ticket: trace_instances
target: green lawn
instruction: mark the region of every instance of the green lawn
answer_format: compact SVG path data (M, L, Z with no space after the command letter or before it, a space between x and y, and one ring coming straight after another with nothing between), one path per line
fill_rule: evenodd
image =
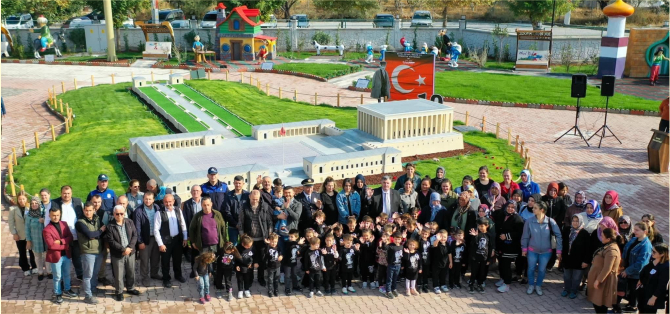
M289 99L280 99L274 96L266 96L265 93L252 86L235 82L199 80L186 80L185 83L228 109L253 125L274 124L285 122L294 122L321 119L329 119L335 122L338 128L345 129L355 128L357 124L356 119L356 108L350 107L339 108L326 105L314 105L302 102L295 102ZM284 91L284 97L292 96L292 91Z
M360 71L362 67L360 66L354 66L343 64L333 64L311 63L284 63L275 65L273 69L279 70L292 71L310 74L325 78L330 78L344 75Z
M149 97L153 100L170 115L176 119L180 123L190 132L194 132L205 131L209 129L207 128L181 108L169 100L162 94L158 91L152 87L139 87L140 91Z
M510 102L567 105L572 106L576 105L576 99L570 97L571 85L571 79L565 79L505 74L480 73L459 71L436 72L435 92L443 96L482 100ZM658 102L654 100L649 100L634 96L618 94L611 98L609 104L611 108L658 111ZM600 89L590 86L587 90L587 97L581 99L581 106L604 108L606 99L600 96Z
M316 52L280 52L277 54L281 57L284 57L289 59L302 60L312 57L317 57ZM346 61L351 60L361 59L365 59L367 53L363 52L351 52L345 51L341 59ZM322 52L320 56L339 56L339 53L335 52ZM377 58L379 57L377 53Z
M598 65L583 65L585 66L571 65L568 71L565 66L561 65L555 65L551 67L551 73L571 73L569 74L583 73L589 75L593 75L597 74L598 69Z
M55 142L51 141L41 144L39 149L29 150L29 156L20 158L18 166L14 166L14 176L17 184L23 184L29 193L38 193L40 189L45 187L51 189L53 199L60 195L60 186L67 184L72 186L75 197L86 198L88 192L95 188L98 174L104 173L109 176L110 188L119 193L126 189L128 180L115 156L120 149L129 147L129 138L144 136L164 135L168 132L159 119L128 90L130 83L112 85L101 85L68 91L58 98L70 105L76 117L69 134L60 135Z
M67 61L90 62L95 60L106 59L108 55L104 55L88 56L89 55L73 56L66 56L62 58L57 58L56 61ZM118 59L121 60L136 58L137 59L142 58L142 52L117 52L116 54Z
M245 136L251 136L251 126L218 105L212 102L184 84L176 84L171 86L212 113L234 128Z

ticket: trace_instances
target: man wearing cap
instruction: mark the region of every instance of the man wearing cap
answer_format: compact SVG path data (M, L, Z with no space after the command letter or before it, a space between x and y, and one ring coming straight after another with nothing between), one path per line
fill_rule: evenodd
M254 250L253 261L259 265L257 270L258 277L258 281L261 286L265 286L264 272L265 268L265 264L264 260L266 249L266 245L265 240L272 231L273 222L272 211L269 205L261 201L260 191L254 190L250 192L249 203L243 207L239 214L238 223L238 229L242 234L246 234L252 238Z
M203 196L207 196L211 198L213 203L213 208L218 211L222 213L225 209L226 201L226 193L228 190L227 184L223 182L218 179L218 170L214 167L210 167L207 172L208 182L201 184L202 194Z
M193 218L198 212L202 211L202 202L201 204L202 196L201 198L202 191L200 185L193 185L190 190L192 198L188 199L187 201L183 202L181 207L185 222L187 228L190 228L191 222ZM194 258L198 255L198 251L192 249L187 246L184 249L184 256L190 263L192 267L192 270L190 274L190 278L195 278Z
M146 287L152 286L149 278L156 279L163 279L158 273L160 266L160 253L155 239L154 230L155 215L160 211L160 207L154 203L154 193L149 191L143 195L143 204L138 206L134 212L134 224L137 230L137 240L140 259L140 273L142 276L142 284Z
M154 215L154 224L153 228L156 242L161 253L161 266L163 277L163 284L166 289L172 287L170 273L170 260L172 260L172 265L174 277L183 284L187 281L182 275L181 265L183 248L187 245L188 233L181 210L174 206L174 198L171 194L167 194L163 200L164 204L164 208L159 212Z
M108 279L107 280L106 273L106 262L109 254L109 247L105 240L105 230L100 237L100 246L102 246L101 254L102 258L97 276L98 276L97 282L103 285L111 285L114 283ZM111 220L112 222L114 218L112 213L105 210L102 206L102 197L99 195L92 196L90 201L92 204L95 212L99 219L101 220L101 224L106 226Z
M83 268L80 255L80 249L78 241L78 236L75 229L76 222L84 217L83 212L83 205L81 199L72 197L73 194L71 186L66 185L61 188L61 197L54 199L51 203L51 209L57 209L61 211L60 220L66 222L74 239L70 244L72 263L74 265L76 276L79 280L83 280ZM45 226L48 226L50 219L49 215L45 215Z
M87 197L86 201L89 202L94 195L100 195L102 202L102 207L105 211L109 212L111 217L112 210L117 201L117 198L114 191L108 188L109 181L107 174L99 174L97 181L97 185L96 189L90 192Z
M237 228L238 222L239 214L244 207L248 205L249 201L249 192L243 189L244 183L244 177L237 175L233 181L234 189L227 192L226 199L226 204L224 212L223 211L224 218L228 224L228 237L230 242L237 246L239 236L239 232Z
M303 236L305 229L311 227L313 223L312 215L319 209L316 204L318 199L320 201L320 194L315 192L314 191L314 180L311 178L306 178L301 183L303 186L303 191L295 196L295 200L301 203L302 207L302 211L300 216L300 220L298 224L298 228L301 236Z

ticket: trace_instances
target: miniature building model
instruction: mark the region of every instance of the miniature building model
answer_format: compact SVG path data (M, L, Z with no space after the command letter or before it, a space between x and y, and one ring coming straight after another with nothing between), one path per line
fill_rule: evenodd
M147 86L146 81L147 80L143 77L137 76L138 77L133 77L133 87L143 87Z
M183 84L183 76L180 74L170 74L169 76L169 80L171 85L174 84Z
M260 10L256 9L250 9L245 6L235 7L226 18L224 5L220 3L218 7L216 30L217 42L217 52L220 60L240 60L253 61L258 51L264 46L268 52L267 59L272 60L276 55L276 37L263 35L260 25L263 23L260 19Z
M338 129L334 122L326 119L269 125L253 126L253 137L222 139L221 135L213 131L134 138L130 140L130 158L139 164L149 177L157 180L159 184L170 187L181 196L188 197L190 185L204 183L209 166L218 167L220 181L231 183L234 176L239 175L245 177L246 188L251 188L257 175L268 175L281 178L286 185L298 185L305 177L311 177L318 182L329 176L339 179L354 176L359 173L367 175L402 171L402 157L463 149L463 138L461 133L453 132L453 107L421 99L374 104L358 106L358 128L345 130Z

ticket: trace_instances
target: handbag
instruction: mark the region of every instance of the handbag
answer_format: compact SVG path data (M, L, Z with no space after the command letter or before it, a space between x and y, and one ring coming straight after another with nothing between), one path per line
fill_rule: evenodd
M556 237L553 231L552 224L551 224L554 220L551 218L549 218L549 227L550 233L551 249L555 249L557 248L557 244Z

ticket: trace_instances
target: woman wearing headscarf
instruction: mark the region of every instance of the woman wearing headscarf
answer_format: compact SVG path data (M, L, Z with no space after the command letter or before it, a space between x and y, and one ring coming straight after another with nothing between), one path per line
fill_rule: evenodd
M527 203L523 206L521 208L518 213L523 218L524 222L528 220L530 218L535 216L533 212L533 208L535 204L541 201L541 194L537 193L529 197Z
M446 179L446 171L444 167L440 166L436 169L436 176L431 181L431 188L436 191L440 191L441 189L442 182Z
M602 246L602 233L604 229L610 228L614 230L618 235L618 228L616 223L609 217L603 217L598 224L596 229L592 232L590 237L589 254L591 255L598 249ZM619 248L622 249L623 247Z
M423 208L422 209L417 220L422 225L426 223L435 221L439 224L441 229L443 226L443 221L447 211L446 208L441 205L441 201L440 196L437 192L432 192L430 196L430 202L428 206Z
M619 196L616 191L610 190L605 193L602 204L602 211L604 216L608 216L612 218L615 222L618 221L619 217L623 215L623 210L619 203Z
M25 216L26 246L28 250L32 250L35 256L37 267L38 277L38 281L42 281L47 273L51 275L51 270L49 267L45 267L45 260L46 248L43 239L42 232L44 228L44 212L42 209L40 198L36 197L32 197L29 211Z
M452 226L455 230L459 229L465 231L465 243L470 243L472 236L468 233L472 229L477 228L476 222L477 217L476 211L470 209L471 204L469 200L469 193L462 193L459 197L457 203L447 210L446 214L440 227L446 230L450 230ZM461 270L461 274L464 275L469 265L469 259L466 258L462 261L464 265ZM468 246L466 246L465 251L463 256L469 256Z
M518 189L516 189L513 193L511 199L515 201L516 205L516 209L517 213L519 212L522 207L526 205L526 204L523 200L523 194L522 190Z
M500 184L500 191L501 195L506 199L504 200L509 200L512 196L513 192L518 189L519 189L519 185L515 182L512 179L512 174L511 170L508 168L503 170L502 174L503 176L503 180Z
M593 200L586 201L585 207L585 212L575 214L581 216L584 223L584 229L591 235L598 227L603 218L600 207L597 201ZM598 243L602 242L598 238Z
M467 193L464 193L469 197L470 203L470 208L473 212L477 212L478 208L481 203L480 199L476 196L477 192L474 186L470 184L467 188Z
M439 191L440 195L441 201L442 206L446 208L450 208L457 203L458 198L458 194L455 193L452 189L452 184L450 180L445 178L441 183Z
M587 202L586 196L584 191L580 190L575 194L575 199L571 206L569 206L566 212L564 223L565 226L569 226L571 224L571 220L573 215L581 213L585 211Z
M530 171L525 169L526 170L522 170L520 174L521 182L518 183L519 187L523 192L523 201L527 203L532 194L537 194L541 193L539 185L531 180L531 175Z
M500 188L500 184L496 182L492 182L490 186L489 190L486 196L484 204L488 206L492 211L496 211L501 209L507 200L501 196Z
M563 257L562 264L564 271L564 289L560 296L567 297L574 300L577 296L580 282L582 278L584 269L586 269L591 260L591 256L583 253L589 250L590 234L584 228L583 216L576 214L571 217L570 227L566 227L563 232Z
M633 231L633 227L631 218L627 215L622 215L624 216L619 217L618 225L619 229L619 232L623 239L625 245L630 239L634 237Z
M509 291L509 286L512 281L512 273L511 264L520 256L521 250L521 236L523 232L524 222L522 218L517 214L516 210L517 206L515 200L509 200L503 208L503 209L494 213L494 217L496 228L496 246L499 263L499 268L501 279L496 283L499 292L504 293ZM517 273L521 265L516 263Z

